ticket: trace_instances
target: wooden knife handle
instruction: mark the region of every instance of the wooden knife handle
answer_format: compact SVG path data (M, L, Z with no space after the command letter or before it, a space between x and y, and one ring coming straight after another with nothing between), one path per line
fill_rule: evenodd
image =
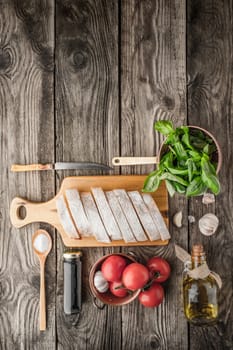
M116 157L112 159L112 163L114 166L131 165L135 165L152 164L156 164L160 161L159 160L157 156L153 157Z
M25 165L13 164L11 168L11 171L16 172L34 171L48 170L52 170L53 168L53 164L31 164Z

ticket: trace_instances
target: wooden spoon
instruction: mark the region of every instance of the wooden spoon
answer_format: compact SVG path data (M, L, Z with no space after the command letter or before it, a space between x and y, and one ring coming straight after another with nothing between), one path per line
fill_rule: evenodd
M46 328L46 308L45 287L45 262L48 255L51 250L52 246L52 240L50 236L47 231L40 229L35 232L32 238L33 249L35 254L38 256L40 263L40 331L44 331Z

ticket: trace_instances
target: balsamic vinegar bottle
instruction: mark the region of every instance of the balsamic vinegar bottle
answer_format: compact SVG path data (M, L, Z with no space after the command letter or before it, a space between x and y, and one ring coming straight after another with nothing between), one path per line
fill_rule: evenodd
M205 326L215 324L217 319L218 313L218 304L217 297L218 287L215 279L210 275L203 279L195 279L191 277L186 272L183 279L183 287L184 309L185 315L189 322L196 325L201 326ZM191 260L191 270L201 265L206 262L206 258L205 253L202 245L194 245L192 249Z
M64 313L69 315L71 314L80 313L82 301L81 298L82 268L81 258L82 254L80 251L75 251L69 250L71 251L66 251L63 255L64 280Z

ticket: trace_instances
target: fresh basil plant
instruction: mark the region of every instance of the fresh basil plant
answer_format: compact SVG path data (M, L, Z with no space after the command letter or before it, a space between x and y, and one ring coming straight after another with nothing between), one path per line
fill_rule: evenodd
M157 190L162 180L165 180L167 189L171 197L177 192L181 194L185 194L188 197L201 195L209 189L216 195L220 192L220 184L216 172L217 164L214 162L213 157L217 150L215 145L212 139L200 130L196 129L192 129L186 126L174 128L171 121L162 120L155 123L155 129L167 137L163 146L168 150L162 155L157 169L148 175L144 183L143 192L153 192Z

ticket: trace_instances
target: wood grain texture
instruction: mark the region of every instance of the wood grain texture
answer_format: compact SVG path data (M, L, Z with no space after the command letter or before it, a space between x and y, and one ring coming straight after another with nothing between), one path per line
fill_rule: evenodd
M219 296L220 308L220 315L218 325L209 329L198 329L191 327L190 334L190 349L201 349L205 348L218 349L233 349L232 331L233 327L232 292L232 269L228 267L233 265L233 240L232 236L233 224L232 202L233 198L232 157L232 134L233 130L232 121L233 109L232 105L233 91L232 78L233 56L233 44L232 39L233 23L232 19L233 7L232 1L188 1L188 21L187 34L188 44L187 71L189 79L188 100L188 119L190 124L202 126L214 134L219 142L223 153L223 164L220 172L221 192L217 197L215 205L203 206L200 199L193 199L190 203L190 214L194 215L197 221L204 213L213 212L220 218L220 225L216 234L209 238L200 234L196 224L190 227L190 248L193 243L202 242L206 251L208 264L212 270L220 274L223 280L223 287Z
M105 163L111 164L111 160L114 155L119 154L118 62L118 0L82 1L57 1L56 6L56 134L56 161L76 161L81 160ZM65 317L63 313L63 275L61 258L63 250L63 246L59 240L58 249L57 318L58 349L99 349L110 348L117 349L121 338L121 328L117 326L121 323L121 310L108 308L101 312L96 310L92 303L92 298L88 282L90 268L98 258L113 250L108 248L90 249L83 249L83 306L79 320L77 316ZM63 172L62 175L86 174L83 172ZM57 189L61 182L57 181ZM72 326L75 322L76 326Z
M9 171L12 163L26 163L53 160L53 138L50 134L53 129L53 69L51 65L53 54L53 1L40 1L36 2L20 1L4 1L0 1L0 119L1 143L0 162L1 166L0 185L1 212L0 229L0 349L31 349L33 346L53 349L55 342L55 296L54 292L55 268L55 256L51 253L46 268L46 278L53 282L47 284L48 318L48 331L42 335L39 331L39 264L32 250L32 234L39 224L23 229L20 233L11 226L9 218L9 207L11 199L17 194L37 200L48 200L53 194L54 183L53 176L46 174L42 176L35 174L14 174Z
M233 56L233 5L232 0L97 0L37 0L0 0L0 200L0 349L45 349L138 350L161 349L197 350L201 349L228 350L233 348L232 271L233 258L232 247L233 216L231 207L233 198L232 160L232 105L233 95L232 78ZM163 138L152 129L157 119L173 119L175 126L187 123L205 127L216 136L222 148L224 159L220 177L222 191L215 204L203 206L200 199L192 199L188 204L185 198L177 195L170 201L169 210L170 220L177 211L183 210L183 228L177 229L170 225L171 241L167 247L117 248L83 248L82 298L83 302L80 316L66 316L63 312L63 273L62 256L64 249L60 236L55 236L51 227L41 225L52 234L54 247L46 262L47 308L47 332L39 333L39 263L32 250L32 234L40 225L34 224L19 231L11 226L8 212L12 198L18 196L41 202L53 198L64 177L69 175L93 175L82 171L57 171L56 184L53 172L27 173L10 173L11 164L48 163L58 161L93 161L111 164L111 159L116 156L156 156ZM121 308L107 307L102 311L93 307L88 277L92 265L101 255L121 251L133 251L141 263L155 255L161 255L171 263L172 275L165 285L166 300L159 308L145 309L136 301ZM200 240L204 244L210 268L219 273L223 280L223 288L220 294L220 319L217 325L208 329L189 327L184 317L181 291L182 265L175 257L173 242L187 249ZM198 219L207 212L215 212L220 219L219 229L213 237L203 237L198 230ZM145 165L121 168L122 174L147 174L155 166ZM187 214L195 216L197 222L188 225ZM121 170L115 166L114 173L119 174Z
M186 17L185 6L185 1L128 1L124 0L121 7L121 65L121 156L153 156L157 154L162 141L161 136L154 132L153 123L159 119L172 119L175 124L181 124L186 122L186 72L185 59L186 55L185 38ZM122 324L123 338L122 349L187 349L188 341L187 326L183 316L180 291L181 273L183 267L179 265L174 257L173 243L167 247L157 248L141 248L133 249L141 261L145 262L150 256L161 255L169 260L172 266L173 274L166 287L166 303L155 309L147 309L135 303L129 305L122 310ZM187 246L187 222L183 229L179 231L171 227L171 233L176 242L183 246ZM154 169L154 166L144 166L126 167L122 168L122 173L140 173L145 174ZM172 214L180 207L187 213L187 202L183 199L176 198L170 202L170 210Z

